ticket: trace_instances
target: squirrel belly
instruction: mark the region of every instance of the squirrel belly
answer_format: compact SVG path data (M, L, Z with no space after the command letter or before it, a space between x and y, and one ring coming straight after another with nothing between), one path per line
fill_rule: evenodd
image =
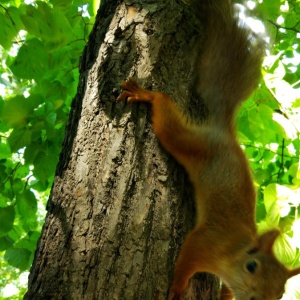
M275 228L259 236L255 224L256 193L247 159L237 141L234 126L234 118L237 107L252 93L259 81L262 58L264 51L262 42L257 38L256 43L250 38L251 32L246 26L240 24L234 15L231 1L223 0L191 0L192 4L198 9L199 18L204 14L203 21L207 23L207 35L204 48L199 54L196 79L196 89L207 105L209 112L208 120L200 125L191 124L169 96L164 93L142 89L132 77L121 84L123 91L118 99L130 102L146 102L152 105L152 120L154 131L163 147L186 169L195 191L195 201L197 212L196 226L187 236L179 254L169 295L169 300L181 299L190 278L197 272L209 272L220 277L222 284L220 299L229 300L234 296L236 300L275 300L282 296L287 279L300 273L300 268L290 270L280 263L273 254L272 247L279 233Z

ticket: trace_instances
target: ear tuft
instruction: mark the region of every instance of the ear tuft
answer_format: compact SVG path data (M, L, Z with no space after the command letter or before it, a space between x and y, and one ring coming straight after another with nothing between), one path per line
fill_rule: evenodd
M260 249L266 252L272 252L272 248L275 241L278 236L279 236L280 232L278 229L273 229L266 232L259 236L258 240L258 244Z

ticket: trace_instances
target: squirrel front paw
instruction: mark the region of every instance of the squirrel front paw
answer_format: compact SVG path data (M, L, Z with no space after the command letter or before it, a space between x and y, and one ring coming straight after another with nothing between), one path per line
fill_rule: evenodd
M120 95L117 100L126 100L126 98L128 102L138 102L136 101L145 102L152 102L153 98L153 92L146 90L139 86L135 79L131 77L126 81L124 81L121 85L123 91Z

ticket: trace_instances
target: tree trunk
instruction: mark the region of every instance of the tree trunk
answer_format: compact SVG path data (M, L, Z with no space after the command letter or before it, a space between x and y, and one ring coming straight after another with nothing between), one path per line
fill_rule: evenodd
M119 84L129 76L135 76L144 87L164 91L176 100L180 106L199 120L203 110L198 101L193 101L190 93L197 43L201 34L200 27L188 6L176 0L111 1L103 0L94 28L81 59L80 78L77 94L73 102L61 155L47 208L48 212L29 278L29 287L24 299L140 299L144 300L167 299L168 289L172 279L174 266L180 248L188 231L193 227L194 219L193 192L184 170L162 149L153 133L150 120L150 108L143 104L116 103L116 98L120 92ZM217 279L211 275L201 274L192 279L185 299L217 299L219 284Z

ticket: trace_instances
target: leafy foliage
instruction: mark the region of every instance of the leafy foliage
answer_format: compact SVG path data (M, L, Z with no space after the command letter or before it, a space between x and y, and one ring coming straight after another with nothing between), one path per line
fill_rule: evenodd
M44 206L52 184L71 101L75 94L78 81L78 67L79 59L93 23L98 1L82 0L69 1L65 0L34 1L0 0L0 22L1 26L0 45L0 141L0 291L10 282L16 282L22 272L30 268L44 216ZM256 7L259 16L264 22L272 38L272 49L273 55L266 58L264 70L264 81L256 93L243 106L238 117L238 125L240 141L248 156L258 189L257 222L261 230L275 226L279 226L283 233L276 243L276 252L282 261L291 266L299 265L300 231L300 221L298 215L300 198L299 131L300 95L298 78L300 78L299 57L299 43L300 27L299 23L300 1L265 0ZM288 294L286 299L300 299L300 288L298 283L298 287ZM19 285L20 293L10 299L21 299L23 290Z
M271 35L273 55L268 55L265 60L263 73L264 81L256 93L243 106L239 115L238 124L240 140L250 161L251 166L258 189L257 221L260 231L266 230L271 227L279 227L282 233L275 243L275 252L282 262L290 266L300 266L300 220L298 214L300 203L300 165L299 161L300 141L300 90L299 45L298 41L300 34L299 18L300 6L300 1L283 1L265 0L257 7ZM300 299L300 287L299 282L289 289L284 299Z
M20 271L28 270L31 264L44 217L44 206L52 184L60 150L71 101L76 91L78 80L78 69L79 59L94 21L95 12L92 6L97 4L90 1L79 0L69 1L65 0L33 1L1 0L0 5L0 22L1 26L0 45L0 55L1 59L0 72L0 139L0 250L3 254L0 258L1 269L0 274L0 290L5 287L10 280L17 279Z

